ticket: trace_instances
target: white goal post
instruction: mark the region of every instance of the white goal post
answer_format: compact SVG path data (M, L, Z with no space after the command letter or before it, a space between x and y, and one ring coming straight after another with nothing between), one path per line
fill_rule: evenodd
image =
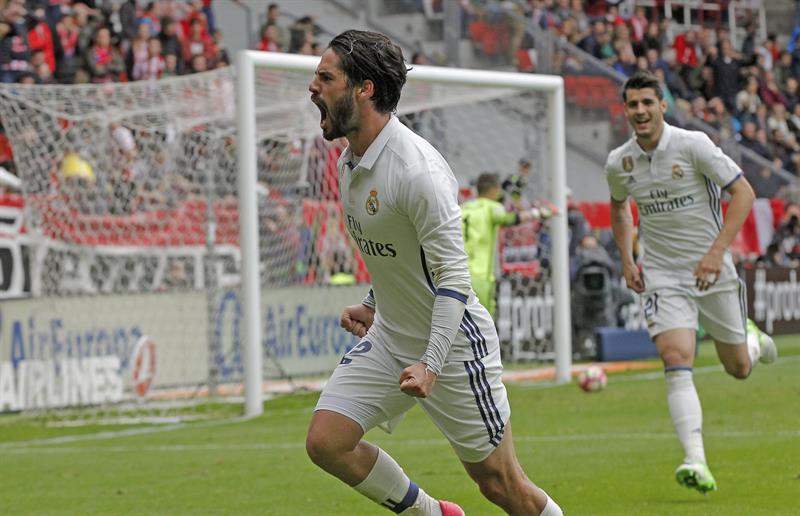
M261 69L306 74L309 82L319 61L319 57L252 51L240 51L236 61L237 99L236 110L239 174L237 185L240 220L242 307L242 357L244 364L245 416L256 416L262 413L262 387L261 282L259 274L259 237L257 214L258 200L255 186L257 182L257 96L256 71ZM550 260L553 301L553 325L552 330L557 383L570 382L572 349L571 333L568 237L566 210L565 113L563 79L559 76L498 72L424 66L414 66L408 75L406 90L414 83L442 84L451 87L469 86L523 92L538 92L546 97L546 116L542 119L547 128L547 145L549 156L545 169L550 188L548 200L553 203L561 214L549 223L552 246ZM537 127L530 125L530 131L535 131Z

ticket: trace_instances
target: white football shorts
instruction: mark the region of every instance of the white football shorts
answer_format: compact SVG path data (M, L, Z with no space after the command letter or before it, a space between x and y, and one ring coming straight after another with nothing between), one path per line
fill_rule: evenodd
M365 433L377 425L390 433L406 413L417 401L447 439L461 460L470 463L480 462L490 455L499 444L510 415L510 408L505 387L501 381L502 369L497 334L486 335L486 355L471 361L447 361L436 381L431 395L424 399L409 396L400 391L399 378L403 369L418 361L420 357L401 357L389 352L385 343L386 335L373 327L360 343L344 356L323 389L315 410L329 410L343 415L357 422Z
M679 328L696 329L698 321L709 335L719 342L734 344L745 343L747 310L746 301L746 287L740 279L734 279L713 285L708 291L701 292L694 287L677 286L663 287L645 291L641 296L642 307L651 339L667 330Z

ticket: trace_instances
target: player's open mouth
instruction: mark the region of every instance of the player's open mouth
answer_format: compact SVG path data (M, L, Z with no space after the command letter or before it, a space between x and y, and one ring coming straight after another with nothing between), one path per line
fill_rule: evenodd
M312 102L316 105L320 112L320 126L323 126L328 116L328 112L325 106L322 101L317 98L311 98Z

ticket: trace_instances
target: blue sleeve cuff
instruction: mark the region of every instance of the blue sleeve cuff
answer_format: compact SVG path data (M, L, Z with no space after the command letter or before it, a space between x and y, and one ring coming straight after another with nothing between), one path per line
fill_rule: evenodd
M440 295L453 298L466 304L468 299L468 296L456 291L448 289L441 288L437 290L437 295Z
M731 185L735 182L742 177L742 173L739 173L739 174L722 188L724 190L725 190Z

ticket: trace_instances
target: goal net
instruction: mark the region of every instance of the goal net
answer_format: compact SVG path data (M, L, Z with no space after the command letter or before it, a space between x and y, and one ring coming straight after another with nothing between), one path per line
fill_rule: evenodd
M334 314L344 305L359 302L367 290L369 279L358 252L345 233L338 197L336 163L344 142L327 142L321 138L318 109L310 103L308 87L319 58L249 51L240 53L237 61L240 170L239 200L243 215L256 201L250 186L257 181L288 206L303 204L302 236L310 229L313 238L277 236L283 243L297 239L314 243L317 259L305 275L329 283L344 273L357 288L333 292ZM533 162L534 168L519 204L544 199L565 212L563 85L558 77L417 66L411 71L396 113L400 120L434 145L444 156L455 173L465 197L470 196L470 186L481 172L495 172L502 178L515 172L520 158ZM498 297L497 324L507 358L556 359L558 381L568 381L571 351L566 217L558 217L544 227L533 224L504 233ZM244 341L253 347L245 351L251 370L246 370L248 393L256 393L263 369L256 363L265 356L259 346L263 304L268 305L272 292L253 289L243 293L245 306L253 309L244 315ZM303 156L294 177L281 169L263 168L252 158L274 149L274 140L295 142L297 156ZM242 250L249 240L265 242L260 222L243 216ZM254 253L242 252L244 289L258 283ZM260 400L249 396L245 405L249 414L260 410ZM297 187L285 184L296 180Z
M327 374L356 341L337 326L342 306L360 301L370 281L359 252L344 231L335 163L344 145L321 139L318 110L310 103L307 87L316 64L316 58L244 52L238 67L153 82L68 86L0 85L0 118L14 150L14 165L23 190L0 194L0 297L0 412L18 410L61 414L76 406L82 414L126 407L140 414L169 415L216 397L247 395L247 413L259 413L262 389L297 388L298 378ZM412 71L396 115L440 150L452 167L466 197L472 180L486 170L509 176L521 157L534 163L526 194L531 199L546 199L564 209L563 104L559 78L420 67ZM560 359L561 380L569 352L566 222L561 217L545 227L518 228L504 236L497 322L507 358ZM558 352L555 342L567 347L567 354Z

